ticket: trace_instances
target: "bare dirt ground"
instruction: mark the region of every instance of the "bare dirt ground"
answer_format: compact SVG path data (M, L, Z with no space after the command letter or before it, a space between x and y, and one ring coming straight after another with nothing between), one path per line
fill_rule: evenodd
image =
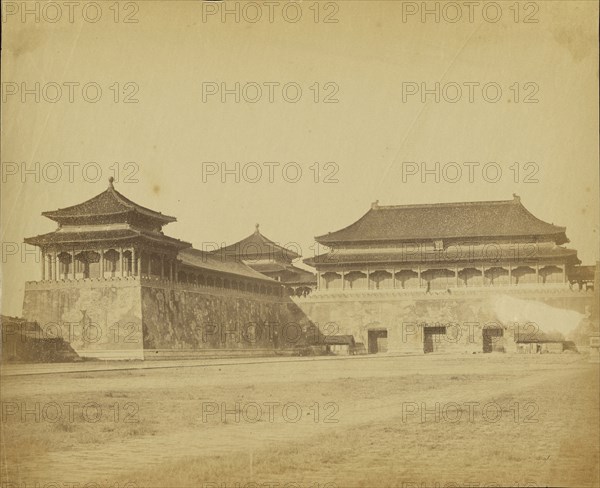
M1 479L4 486L80 486L179 487L234 488L270 486L329 488L340 487L521 486L599 486L599 367L579 355L492 355L386 357L375 356L328 360L288 360L240 363L208 361L193 367L169 364L170 368L96 371L93 364L84 372L2 377Z

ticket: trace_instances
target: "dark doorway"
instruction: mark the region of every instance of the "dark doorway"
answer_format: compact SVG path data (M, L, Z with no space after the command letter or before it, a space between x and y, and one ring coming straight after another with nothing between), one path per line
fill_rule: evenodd
M424 327L424 353L431 353L439 351L439 346L443 339L446 334L446 327Z
M379 329L377 330L368 330L368 344L369 354L383 353L387 352L387 329Z
M484 328L482 332L483 336L483 353L490 353L494 351L494 337L503 337L503 330L500 328Z

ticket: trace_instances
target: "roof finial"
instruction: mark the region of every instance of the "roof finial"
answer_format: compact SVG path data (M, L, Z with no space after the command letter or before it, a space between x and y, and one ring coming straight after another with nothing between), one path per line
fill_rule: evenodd
M371 204L371 208L374 209L378 209L379 207L379 200L377 200Z
M261 224L257 223L255 225L255 233L259 233L259 225Z
M112 177L109 177L108 182L109 180L109 186L110 188L114 188L114 184L113 186L114 181L114 177L110 176Z
M513 193L513 198L514 202L520 202L520 197L515 193Z

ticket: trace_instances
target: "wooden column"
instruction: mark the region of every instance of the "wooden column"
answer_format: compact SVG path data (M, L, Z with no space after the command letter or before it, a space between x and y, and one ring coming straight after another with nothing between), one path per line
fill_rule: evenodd
M46 273L46 254L42 249L41 254L41 264L42 262L41 271L41 281L45 281Z
M482 285L483 286L485 286L485 268L483 265L481 268Z
M422 286L421 270L421 266L419 265L417 269L418 277L418 287L421 288Z
M179 267L177 259L175 259L174 268L174 279L175 283L178 283L178 273Z
M396 269L395 265L392 269L392 285L393 289L396 289Z
M509 285L512 285L512 265L510 264L508 264L508 271Z
M457 266L455 266L455 285L457 289L459 286L459 267Z
M322 284L321 279L322 281L321 273L319 270L317 273L317 288L318 290L322 289Z
M104 279L104 272L105 268L104 263L104 249L100 249L100 275L101 279Z
M140 248L138 258L138 262L137 269L138 276L140 276L141 278L142 272L142 251Z
M371 289L370 271L370 268L367 268L367 273L366 271L367 277L367 289Z
M135 247L131 247L131 274L134 276L138 275L137 274L137 259Z
M169 259L169 281L173 282L173 260L171 259Z
M56 251L53 256L54 262L54 279L55 281L59 281L59 270L60 272L59 265L59 261L58 254Z
M71 253L71 271L72 279L75 280L76 280L76 255L75 250L72 250Z
M535 266L536 274L536 281L538 284L540 280L538 279L540 278L539 273L539 264L536 263L536 268Z
M147 273L149 277L152 275L152 253L150 253L148 257L147 269Z
M164 280L164 274L165 269L164 264L164 254L161 254L161 280Z
M121 277L124 277L125 273L124 260L123 248L121 246L119 250L120 265Z
M565 283L567 282L566 273L566 264L563 264L562 269L562 273L563 283Z
M344 291L345 287L345 270L343 270L341 271L342 283L342 288Z

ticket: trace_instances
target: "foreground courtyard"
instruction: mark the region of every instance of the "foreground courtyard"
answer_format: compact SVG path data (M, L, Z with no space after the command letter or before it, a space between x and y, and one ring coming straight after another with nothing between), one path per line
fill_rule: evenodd
M585 354L539 355L488 354L484 355L377 356L321 359L315 358L250 361L204 361L200 363L87 363L62 369L56 366L12 366L2 371L2 486L178 487L235 488L268 486L315 487L545 486L599 486L599 364L590 363Z

